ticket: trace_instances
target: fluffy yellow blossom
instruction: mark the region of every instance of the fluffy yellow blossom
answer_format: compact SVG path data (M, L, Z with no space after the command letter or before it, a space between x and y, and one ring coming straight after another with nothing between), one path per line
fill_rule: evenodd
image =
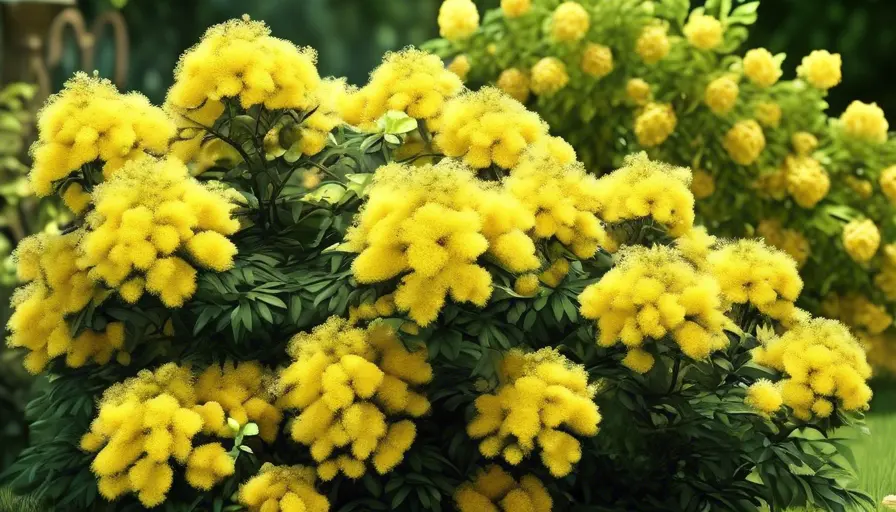
M814 50L809 55L804 57L800 65L797 69L797 74L808 82L814 87L826 90L831 88L839 84L842 78L841 68L842 64L842 60L840 54L832 54L825 50Z
M776 200L782 200L786 198L788 193L787 188L787 169L784 164L778 168L771 170L765 170L761 172L757 179L753 182L752 186L760 192L764 196L770 197Z
M614 66L612 50L608 47L603 45L592 43L588 43L583 50L581 60L580 66L583 72L588 75L597 78L602 78L612 72Z
M91 277L115 288L134 282L133 278L145 279L145 289L158 296L167 307L179 307L194 293L196 272L190 262L197 266L222 271L232 268L236 247L227 237L239 228L239 222L231 218L232 203L219 191L202 185L189 175L187 168L176 158L161 160L146 158L128 163L109 180L95 189L93 195L96 209L88 218L88 231L80 245L83 254L78 260L79 267L88 269ZM134 303L141 296L138 289L122 296Z
M737 82L731 76L722 76L715 79L708 84L705 90L704 97L704 101L714 114L723 115L728 113L733 109L738 97L739 89Z
M450 41L457 41L468 38L476 31L479 25L479 14L475 4L470 0L445 0L439 9L438 18L438 23L441 36Z
M717 243L717 238L709 234L704 226L697 226L689 230L685 235L675 239L675 246L684 257L701 269L705 268L708 256Z
M141 503L148 508L156 506L164 501L173 481L172 462L188 466L187 480L190 485L202 490L209 490L216 482L234 473L234 462L218 443L194 447L193 439L203 428L203 417L192 409L197 405L190 370L168 362L154 371L142 370L134 377L112 386L105 391L99 403L97 417L91 424L91 430L81 438L81 446L85 451L95 453L91 468L98 478L98 490L107 500L114 500L128 492L136 494ZM198 481L190 477L191 468L197 463L208 463L211 478L206 481Z
M649 103L640 110L635 119L634 129L640 145L646 147L653 147L664 143L675 130L677 123L677 118L674 110L670 104L656 103Z
M718 281L725 299L734 304L750 304L764 314L781 321L787 321L792 317L795 311L794 303L802 290L803 283L798 272L796 262L787 254L773 248L758 240L743 239L726 243L711 253L708 258L709 270Z
M692 180L689 188L696 199L704 199L711 196L715 190L715 184L713 176L707 172L699 169L693 172Z
M17 265L17 277L26 284L14 292L11 303L13 311L7 325L10 332L8 343L10 347L22 347L29 351L24 360L25 367L30 373L38 374L51 359L64 356L68 367L80 367L91 361L101 364L107 363L115 352L123 348L124 330L122 323L109 323L104 333L87 329L73 337L65 316L82 310L97 296L99 289L86 272L76 266L78 244L84 232L80 230L68 234L37 234L22 240L14 255Z
M842 114L839 120L845 134L852 138L874 143L881 143L886 142L889 125L881 108L875 103L868 104L858 101L853 101Z
M533 92L538 95L550 95L555 93L566 86L570 80L564 63L556 57L545 57L541 59L531 68L530 87Z
M827 195L830 189L830 178L818 160L807 156L788 156L785 160L787 191L798 205L804 208L812 208Z
M550 287L555 288L558 286L569 273L570 268L568 259L563 258L558 258L549 265L548 268L539 275L539 280L543 283Z
M521 103L525 103L529 96L530 92L529 83L529 79L526 73L517 68L509 68L501 72L495 84L501 90Z
M538 276L534 274L524 274L517 278L514 283L514 289L515 293L525 296L534 296L538 291L540 286Z
M783 251L792 257L797 263L798 267L802 267L808 259L811 252L811 248L809 242L803 234L796 230L783 228L779 219L765 219L759 222L756 232L759 236L763 237L766 242L776 248Z
M814 416L822 418L830 416L836 407L849 411L867 408L872 393L866 382L872 373L863 349L845 326L837 321L819 318L801 322L764 346L754 350L753 357L756 362L783 372L786 377L779 383L784 405L790 407L797 418L808 421Z
M626 85L626 97L634 103L638 105L644 105L651 99L651 89L649 84L642 79L638 78L629 79Z
M745 55L743 61L743 67L744 73L751 82L760 87L769 87L775 84L780 78L782 74L781 65L768 50L761 48L749 50Z
M879 177L879 185L883 193L891 203L896 203L896 165L893 165L882 170Z
M554 11L550 19L550 28L551 34L554 40L562 42L573 42L582 39L587 33L590 23L590 16L588 12L580 3L573 1L565 1L558 6Z
M445 101L459 93L463 87L461 79L454 73L446 69L439 57L413 48L409 48L398 52L391 52L384 55L383 63L372 72L368 84L347 96L343 102L342 116L347 123L361 127L371 126L389 110L401 111L416 119L425 121L430 130L435 129L437 118L442 114Z
M880 231L872 219L865 219L863 220L854 220L846 224L843 229L842 238L842 242L846 251L853 260L859 263L867 263L874 257L880 245L881 239Z
M849 294L842 297L832 293L826 296L822 304L822 311L826 317L837 319L856 329L860 329L870 334L875 335L882 333L893 324L893 318L887 311L886 307L874 303L865 296L857 294Z
M667 34L667 26L659 24L650 24L643 28L636 42L636 52L646 64L655 64L667 56L671 48L671 44Z
M596 435L601 417L593 400L595 389L588 382L588 375L583 366L574 364L551 347L531 353L514 350L505 355L501 371L502 381L495 393L480 395L475 401L476 414L467 426L467 434L474 439L482 439L478 447L485 458L501 457L511 465L517 465L539 448L543 464L555 478L569 474L582 455L580 442L574 435L588 437Z
M818 140L813 134L804 131L794 132L791 138L791 144L795 152L800 156L806 156L814 152L818 145Z
M322 81L317 90L316 110L300 122L290 116L283 116L273 125L265 135L264 140L265 158L270 161L289 153L293 155L301 154L314 155L323 150L326 145L329 134L337 125L341 124L340 107L347 93L347 87L344 79L327 79Z
M691 178L690 171L685 168L674 167L661 162L649 160L644 152L626 157L623 167L600 178L596 190L600 208L599 218L610 224L649 217L666 227L673 236L681 236L692 227L694 219L694 198L689 189Z
M759 123L764 126L770 128L776 128L780 123L782 115L782 111L780 106L777 103L769 101L764 101L756 105L755 116Z
M717 19L709 15L692 12L687 23L684 27L683 31L689 43L694 47L705 50L711 50L716 48L722 43L723 37L723 28L721 22Z
M493 164L505 169L515 166L525 148L547 134L547 127L540 117L498 89L486 86L478 91L465 93L447 102L445 112L440 121L440 128L434 139L435 144L446 156L460 158L468 165L474 168L484 168Z
M861 199L867 199L871 197L874 189L871 181L858 178L854 176L846 176L845 179L846 185L858 195Z
M466 55L462 54L455 57L447 67L447 69L458 76L461 80L465 80L471 68L470 59Z
M756 162L766 145L766 140L761 126L754 120L750 119L737 122L734 126L727 131L723 140L723 146L732 160L741 165L750 165Z
M316 476L314 469L302 466L276 466L266 462L256 475L240 486L239 495L239 503L247 507L250 512L330 512L330 505L326 497L318 492L315 487Z
M541 481L533 475L525 475L518 482L500 467L496 465L491 465L479 471L473 482L461 485L455 493L454 498L459 512L552 512L553 500Z
M532 5L532 0L501 0L500 6L505 17L510 18L516 18L528 13L531 9Z
M163 155L175 133L174 124L164 111L151 105L145 97L137 93L120 94L109 80L90 77L81 71L66 82L62 91L51 96L37 116L38 139L31 150L34 162L30 176L31 187L39 197L53 193L53 184L77 171L85 164L99 160L103 163L104 176L108 177L126 161L147 154ZM84 201L83 193L78 195L79 200L72 202L76 190L69 186L66 202L71 207Z
M198 376L195 386L196 399L203 404L203 411L199 411L205 419L203 431L219 437L229 437L231 431L224 419L232 418L242 425L252 422L258 425L260 438L269 443L275 441L282 416L280 410L273 406L274 399L268 390L271 379L261 365L253 361L246 361L237 363L226 363L222 366L214 365L210 366Z
M86 211L90 203L91 199L90 193L87 192L79 182L69 182L62 193L61 196L63 202L71 211L77 215L79 215Z
M628 348L628 356L621 362L638 373L644 373L653 366L653 356L644 349L649 339L657 342L669 334L682 352L692 359L703 359L713 351L726 347L729 342L722 329L726 319L723 313L719 286L712 277L700 271L676 249L664 246L645 247L630 246L622 248L617 255L617 264L596 283L588 286L579 297L582 315L586 318L596 320L599 328L598 344L608 348L620 342Z
M379 169L367 203L357 218L357 225L346 235L349 248L360 253L353 263L354 276L362 283L382 282L404 274L396 289L395 302L399 310L408 312L411 318L423 327L436 318L449 294L454 301L484 306L492 292L491 275L476 262L486 251L514 273L536 269L540 264L532 241L524 232L534 226L534 218L512 195L496 188L488 187L476 179L470 169L453 160L446 159L435 165L409 166L389 164Z
M279 408L297 410L299 414L288 429L293 440L310 448L311 457L317 462L317 475L325 481L331 480L340 472L353 479L363 477L369 463L380 474L387 473L400 463L416 437L416 427L412 420L428 412L431 404L418 388L432 380L432 369L426 361L426 350L408 351L390 327L381 323L374 323L366 329L353 327L344 319L333 317L309 333L299 333L290 343L288 351L295 362L280 371L277 387Z
M755 408L761 412L767 414L773 413L779 410L783 404L783 400L780 389L768 379L760 379L748 387L745 399L745 403Z

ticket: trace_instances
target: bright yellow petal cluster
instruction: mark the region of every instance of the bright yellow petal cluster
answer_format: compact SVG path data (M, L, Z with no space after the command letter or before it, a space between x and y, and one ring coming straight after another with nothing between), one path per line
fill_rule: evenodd
M695 226L685 234L675 240L675 245L679 252L688 260L701 269L706 268L707 259L717 242L717 238L709 234L705 227L701 226Z
M137 93L120 94L110 81L92 77L80 72L66 82L62 91L50 97L37 117L38 139L32 149L34 162L30 176L32 188L40 197L52 193L53 183L64 178L84 165L98 160L104 163L104 174L108 177L125 161L146 153L163 155L175 133L174 123L164 111L151 105L145 97ZM76 204L70 204L74 211Z
M482 439L479 446L480 452L487 458L501 457L511 465L516 465L539 448L542 462L552 475L558 478L569 474L582 455L580 442L572 434L589 437L596 435L601 417L592 398L596 390L588 384L588 374L583 366L574 364L554 349L545 348L533 353L525 353L515 349L505 356L502 368L503 381L494 394L482 394L475 401L476 415L467 426L467 434L474 439Z
M83 310L101 292L87 273L75 265L78 256L77 246L83 234L80 230L67 234L37 234L22 240L14 255L17 263L17 273L20 280L28 283L14 292L11 303L13 311L7 325L10 335L7 341L10 347L21 347L29 349L24 361L26 369L33 374L40 373L51 359L64 356L68 367L80 367L91 361L101 364L107 363L115 352L122 349L124 338L123 323L108 324L104 333L87 329L73 337L64 316Z
M770 101L764 101L756 105L755 116L761 125L770 128L776 128L780 123L782 115L782 109L777 103Z
M298 148L304 155L315 155L324 149L329 133L342 122L339 110L340 104L346 93L346 84L344 79L327 79L322 81L316 92L317 98L317 107L313 114L304 119L300 126L298 134Z
M800 65L797 69L797 75L804 79L814 87L825 90L829 89L839 84L842 78L842 60L840 54L832 54L825 50L816 50L811 52L808 56L804 57Z
M533 475L525 475L518 482L498 465L491 465L483 469L479 470L473 482L462 484L455 493L454 499L459 512L551 512L553 504L551 497L541 481Z
M667 26L660 24L653 24L645 26L636 42L636 52L646 64L654 64L666 57L669 53L671 48L671 44L667 34Z
M154 371L142 370L134 377L112 386L105 391L99 404L97 418L92 422L90 431L82 437L81 446L85 451L96 453L90 469L98 476L98 490L107 500L114 500L125 493L134 492L145 507L155 507L164 501L173 481L172 457L180 465L187 465L187 481L194 487L205 490L210 489L216 482L234 473L234 462L217 442L194 448L192 439L203 429L203 417L195 410L196 402L191 371L169 362ZM191 478L191 468L197 464L208 463L209 481L201 482Z
M732 160L741 165L750 165L756 162L767 144L762 128L754 119L738 121L734 126L727 131L723 140L723 146L726 151Z
M613 54L610 48L600 44L590 43L585 46L582 52L580 66L583 72L588 75L595 78L603 78L612 72L614 68Z
M294 409L299 412L289 429L293 440L310 448L311 455L317 463L317 475L325 481L331 480L340 472L353 479L363 477L369 463L380 474L387 473L400 463L416 436L415 424L410 418L420 417L429 411L430 403L418 389L432 379L432 371L425 350L409 352L389 326L378 322L365 329L353 327L344 319L332 316L327 322L317 327L310 333L300 333L291 341L289 350L294 362L279 373L277 405L285 410Z
M690 16L688 21L684 27L683 31L689 43L694 47L705 50L711 50L716 48L722 43L724 30L720 21L714 17L704 14L700 14L693 12Z
M725 299L735 304L751 304L764 314L781 321L787 321L792 317L795 311L794 303L802 290L803 283L798 272L796 262L787 254L771 247L759 240L742 239L723 244L720 248L712 252L708 259L709 269L718 281Z
M842 297L832 293L826 296L822 304L822 311L826 317L838 319L853 328L862 330L873 335L882 333L893 324L893 318L887 311L885 306L875 304L865 296L857 294L849 294Z
M500 5L504 16L508 18L515 18L523 15L529 12L532 6L532 0L501 0Z
M534 64L530 71L530 87L533 92L538 95L550 95L555 93L565 87L569 81L569 76L565 64L559 59L555 57L544 57Z
M606 222L611 224L649 217L666 227L673 236L684 235L694 224L694 198L689 189L691 178L690 171L686 168L674 167L664 163L648 159L644 152L626 157L623 167L600 178L596 188L600 205L600 217Z
M574 42L583 38L587 33L590 23L590 16L588 12L580 3L573 1L565 1L558 6L551 15L550 22L550 33L554 40L561 42Z
M827 173L818 160L808 156L787 156L784 165L787 191L797 204L804 208L812 208L826 196L830 189L830 179Z
M809 242L803 234L796 230L783 227L779 219L763 219L757 226L756 233L766 241L770 245L790 255L796 262L799 268L803 266L811 253L811 247Z
M438 18L438 24L441 36L450 41L458 41L470 37L477 29L479 25L479 14L476 6L472 0L445 0L439 9Z
M733 109L738 97L739 89L737 82L731 76L722 76L715 79L708 84L705 90L704 97L704 101L714 114L721 115L727 114Z
M873 143L886 143L889 125L881 108L875 103L868 104L858 101L853 101L842 114L839 120L845 134L852 138Z
M783 400L780 388L768 379L760 379L748 387L744 402L765 414L770 414L779 410L783 404Z
M302 466L276 466L266 462L256 475L240 486L238 502L247 507L250 512L330 512L330 505L326 497L318 492L315 488L316 475L314 469Z
M517 68L509 68L501 72L495 84L501 90L521 103L525 103L529 96L530 92L529 83L529 79L525 72Z
M878 182L881 190L890 202L896 204L896 165L889 166L881 171Z
M175 158L164 159L146 158L129 162L110 179L95 189L93 195L96 209L88 218L89 229L80 245L83 255L78 260L79 267L90 270L90 277L117 289L126 302L135 303L145 291L158 295L165 305L174 308L180 306L196 292L195 266L221 271L232 268L236 247L225 235L234 234L240 224L230 216L234 206L220 191L204 186L190 176L185 165Z
M371 126L389 110L401 111L416 119L425 121L430 130L437 128L437 119L443 113L445 102L459 93L463 87L461 79L455 74L445 68L441 59L437 56L411 48L397 52L391 52L384 55L383 63L374 70L367 85L347 96L343 103L342 115L348 124L364 127Z
M645 373L653 367L654 357L643 348L649 340L659 341L669 333L682 352L690 358L699 360L705 358L713 351L726 347L729 341L721 330L726 320L722 307L719 285L711 276L701 272L676 249L665 246L655 246L649 249L641 246L626 246L617 255L617 264L596 283L588 286L579 297L582 316L597 321L599 329L598 345L609 347L621 342L628 348L628 354L622 363L638 373Z
M751 82L760 87L769 87L775 84L779 80L783 73L781 69L781 63L775 60L774 56L766 49L762 48L750 49L745 55L743 61L743 67L744 73Z
M798 156L807 156L813 152L814 152L818 145L818 140L813 134L804 131L794 132L791 138L791 145Z
M465 80L471 68L470 60L466 55L462 54L455 57L447 67L447 69L458 76L461 80Z
M704 199L710 197L715 191L715 181L711 173L698 169L692 172L692 180L689 188L696 199Z
M439 124L439 129L433 142L446 156L460 158L468 165L477 169L495 165L508 170L516 165L522 152L531 144L547 135L547 127L537 114L528 110L521 104L498 89L491 87L486 87L474 92L467 92L448 101Z
M842 242L845 250L853 260L859 263L867 263L874 257L881 243L881 236L880 231L872 219L865 219L863 220L854 220L846 224L843 229L842 236Z
M797 418L809 421L813 416L825 418L831 415L836 407L849 411L867 408L872 393L866 382L872 373L863 349L845 326L837 321L818 318L799 323L778 338L754 350L753 358L758 363L783 372L786 377L779 383L784 405L790 407Z
M626 84L626 97L637 105L644 105L651 99L651 89L649 84L645 80L638 78L631 78Z
M657 146L666 141L675 130L677 123L677 118L674 110L671 104L659 103L649 103L639 110L635 119L634 128L635 134L640 145L647 148Z
M541 282L552 288L556 288L569 273L570 266L568 260L561 257L552 262L538 277Z
M210 366L199 375L195 384L195 392L198 401L204 404L200 412L204 419L203 431L209 434L224 438L232 436L232 431L226 422L226 418L232 418L242 425L252 422L259 426L259 435L264 442L272 443L276 439L282 415L281 411L273 405L274 398L269 391L270 377L259 363L252 361L235 363L225 363L221 366L215 365Z

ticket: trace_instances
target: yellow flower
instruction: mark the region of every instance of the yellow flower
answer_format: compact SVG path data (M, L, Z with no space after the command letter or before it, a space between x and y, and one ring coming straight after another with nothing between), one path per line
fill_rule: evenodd
M550 495L540 480L532 475L525 475L517 482L512 476L496 465L491 465L478 471L475 480L471 483L462 484L455 493L454 498L459 512L520 512L524 511L533 512L551 512L553 503Z
M814 87L825 90L829 89L839 84L842 78L841 68L842 62L840 54L832 54L825 50L814 50L808 56L804 57L800 65L797 69L797 74L808 82Z
M811 248L807 239L798 231L784 228L779 219L764 219L759 222L756 231L767 243L791 256L797 263L800 268L807 260L811 252Z
M529 79L524 72L517 68L509 68L501 72L496 82L496 86L510 96L524 104L528 98L530 93L529 84Z
M843 229L842 238L843 245L846 251L853 260L859 263L867 263L874 257L880 245L881 239L880 231L874 222L870 219L863 220L854 220L845 225Z
M759 379L748 388L745 403L755 408L763 413L768 414L775 412L780 409L783 404L783 399L780 390L769 379Z
M879 181L880 188L884 194L892 203L896 203L896 165L894 165L884 169L880 174Z
M781 65L767 49L759 48L750 50L744 55L743 64L744 73L751 82L760 87L769 87L775 84L780 78L782 74Z
M640 145L644 147L653 147L664 143L675 130L677 123L677 118L674 110L670 104L658 103L649 103L640 110L635 119L634 129Z
M886 142L889 125L881 108L875 103L868 104L858 101L853 101L841 115L840 122L845 134L856 139L874 143L881 143Z
M447 68L450 71L456 74L461 80L465 80L471 68L469 59L466 55L462 54L454 58Z
M713 17L708 15L693 12L683 30L688 42L694 47L705 50L711 50L717 47L722 43L723 35L723 28L721 22Z
M723 141L723 146L732 160L741 165L750 165L756 162L766 145L766 141L761 127L756 121L751 119L737 122L725 135Z
M782 112L781 108L777 103L769 101L764 101L756 105L755 116L759 123L768 128L774 128L778 127L782 116Z
M636 51L643 61L648 64L655 64L667 56L671 48L671 44L668 38L666 26L659 24L652 24L644 27L636 43Z
M709 234L704 226L698 226L691 229L685 234L675 240L675 245L681 254L688 260L701 269L706 268L707 258L711 251L716 245L719 239Z
M798 205L804 208L812 208L828 194L830 187L830 179L827 173L816 159L806 156L788 156L785 160L787 191Z
M237 363L226 363L221 366L216 364L208 367L197 377L194 389L198 401L208 407L213 402L224 414L216 415L214 423L202 411L205 421L203 427L205 433L222 437L229 437L230 427L224 422L225 418L232 418L242 425L252 422L259 426L259 437L267 443L272 443L276 439L282 417L282 412L273 405L274 398L268 389L272 378L261 365L253 361L246 361Z
M590 17L588 12L580 3L573 1L565 1L558 6L552 14L550 22L551 34L554 40L562 42L573 42L582 39L587 33L590 23Z
M580 441L574 436L591 437L597 434L601 417L593 400L595 388L588 383L588 375L583 366L574 364L552 348L545 348L528 354L515 349L506 354L501 369L501 384L493 394L481 394L475 401L476 414L467 426L467 434L474 439L482 439L479 446L480 452L486 458L502 457L512 465L517 465L538 448L542 462L553 476L559 478L569 474L582 455Z
M477 29L479 25L479 14L475 4L470 0L445 0L440 8L438 16L438 23L441 36L450 41L456 41L465 39L471 36Z
M559 258L551 263L551 265L543 272L539 276L540 281L550 287L555 288L558 286L569 273L569 261L564 258Z
M642 79L638 78L629 79L626 85L626 95L631 101L638 105L644 105L650 100L651 94L650 85Z
M693 178L691 184L690 189L696 199L704 199L712 195L715 190L715 185L713 176L707 172L702 170L697 170L693 172Z
M554 57L544 57L537 62L531 69L530 87L533 92L538 95L550 95L555 93L566 86L569 81L569 76L567 72L565 64L560 60Z
M525 296L532 296L536 294L540 286L538 276L534 274L525 274L518 277L514 284L514 290L517 294Z
M588 43L583 51L580 65L583 72L595 78L602 78L612 72L614 67L612 50L608 47L603 45L592 43Z
M865 331L870 334L877 335L888 329L893 323L893 318L887 311L885 306L875 304L865 296L857 294L849 294L845 296L839 296L830 293L822 305L825 315L842 321L851 327Z
M732 110L737 100L739 91L737 82L729 76L723 76L713 80L707 85L704 95L704 101L716 115L725 115Z
M531 0L501 0L500 6L505 17L514 18L521 16L527 13L531 10Z
M314 469L302 466L277 466L265 462L257 474L240 486L239 495L239 502L248 508L249 512L290 512L294 511L313 512L326 512L330 511L330 505L326 497L318 492L315 486L316 477Z

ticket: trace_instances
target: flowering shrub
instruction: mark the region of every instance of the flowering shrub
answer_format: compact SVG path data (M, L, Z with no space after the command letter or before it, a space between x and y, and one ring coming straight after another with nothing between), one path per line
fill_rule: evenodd
M717 240L695 225L690 171L635 155L602 179L587 174L568 143L550 135L541 118L498 89L463 90L453 73L418 49L389 55L361 89L317 77L312 52L272 38L264 24L246 19L215 26L183 58L166 106L151 112L173 136L165 148L140 144L111 167L100 151L91 160L30 175L58 195L76 185L86 194L66 232L26 238L15 252L20 276L29 282L15 294L10 343L26 353L26 368L50 375L48 387L30 406L34 442L4 474L14 488L41 496L59 510L249 510L254 511L445 510L478 511L774 509L797 505L839 510L869 507L870 498L848 487L849 468L831 454L845 449L831 434L860 423L870 398L864 354L849 331L834 320L816 320L794 306L801 284L792 258L757 241ZM97 90L97 105L84 98L94 116L75 116L73 141L98 134L114 107L117 125L132 126L146 112L122 109L111 84L79 75L50 105L62 105L70 95ZM442 10L453 35L464 37L471 2L453 1ZM570 8L555 20L562 38L584 30L580 10ZM40 130L39 149L59 137L58 130ZM705 39L706 21L695 22L694 38Z
M896 145L880 107L855 100L839 117L828 117L825 95L842 80L840 55L818 49L802 59L794 79L782 80L784 55L774 55L764 48L740 48L757 16L758 2L708 1L689 11L689 1L593 0L535 0L524 2L502 2L500 7L482 15L479 28L461 40L433 40L427 47L451 61L463 58L465 82L472 87L492 83L542 115L555 132L572 144L590 172L600 175L618 167L630 152L644 148L652 158L694 169L693 190L698 220L713 234L727 236L759 236L796 259L807 288L798 304L814 313L822 313L822 301L831 295L863 297L865 305L896 315L893 289L896 267L890 265L885 250L894 240L894 171ZM876 333L854 323L849 325L870 351L874 364L896 370L896 328L890 325ZM848 322L850 318L829 308L826 313Z

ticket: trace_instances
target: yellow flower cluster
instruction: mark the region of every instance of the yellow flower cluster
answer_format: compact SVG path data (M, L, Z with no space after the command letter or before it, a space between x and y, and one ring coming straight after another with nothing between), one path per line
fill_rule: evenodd
M495 85L504 92L523 104L528 99L530 92L529 83L529 79L526 73L517 68L509 68L501 72L498 78Z
M807 156L796 156L790 155L785 159L784 166L787 191L797 204L804 208L812 208L828 194L831 183L828 174L817 159Z
M727 131L723 140L723 146L730 157L737 163L741 165L750 165L756 162L766 145L766 140L762 128L754 119L738 121L734 126Z
M649 84L645 80L638 78L631 78L626 84L626 94L627 98L637 105L644 105L651 99L651 89Z
M777 128L780 123L782 115L782 109L776 102L764 101L756 105L755 112L755 116L761 125L770 128Z
M882 170L879 177L879 185L881 190L891 203L896 203L896 165L892 165Z
M338 125L342 123L340 112L340 105L347 92L345 79L326 79L321 82L317 90L316 110L301 123L298 132L298 148L304 155L315 155L324 149L329 133Z
M459 512L551 512L553 504L551 497L540 480L532 475L525 475L517 482L512 476L497 465L491 465L478 472L474 481L460 486L456 492L454 498Z
M896 244L887 244L883 249L883 262L879 273L874 278L875 285L883 292L887 299L892 301L896 300Z
M96 209L88 218L89 229L80 245L83 255L77 260L80 268L89 268L91 277L116 289L125 301L135 303L145 291L158 295L166 307L179 307L196 291L195 269L185 258L202 267L222 272L232 267L236 248L225 235L233 234L239 227L239 222L231 218L232 203L219 191L204 186L190 176L186 167L176 158L163 159L145 158L128 163L109 180L96 188L93 195Z
M562 42L574 42L582 39L587 33L590 23L590 16L588 12L580 3L573 1L566 1L557 6L550 19L550 28L551 34L554 40Z
M447 69L458 76L461 80L465 80L471 68L470 59L465 55L456 56L447 67Z
M198 489L208 490L217 482L234 473L234 462L219 443L212 443L197 447L193 447L193 438L203 429L203 417L195 411L196 401L192 377L189 369L169 363L153 371L141 370L137 376L112 386L104 392L98 407L98 415L91 425L91 430L81 438L81 448L96 454L90 469L97 475L99 492L108 500L114 500L125 493L134 492L145 507L155 507L164 501L173 481L173 471L170 458L187 467L187 482ZM197 479L192 473L198 469L207 478Z
M580 162L562 164L544 150L533 148L511 172L511 176L505 180L506 189L518 199L534 216L535 225L532 233L536 239L555 237L581 259L593 257L599 247L606 247L609 243L606 232L595 214L600 206L598 199L598 180L587 174Z
M838 54L832 54L825 50L816 50L811 52L808 56L804 57L800 65L797 69L797 75L809 82L814 87L826 90L831 88L839 84L842 78L841 68L842 64L841 56Z
M13 311L7 326L11 332L8 341L9 347L21 347L29 349L23 364L29 372L36 374L43 370L51 359L64 356L66 365L79 368L91 360L102 365L108 362L114 353L123 348L124 330L122 323L108 323L105 332L96 332L88 329L73 337L64 316L83 310L94 298L99 298L100 291L87 273L76 266L77 247L82 231L65 234L39 234L23 239L15 253L18 279L29 284L17 289L12 298Z
M718 239L708 233L705 227L701 226L696 226L685 234L675 240L675 246L682 255L701 270L705 270L707 259L712 249L716 246Z
M528 110L521 104L498 89L491 87L486 87L474 92L467 92L448 101L439 123L439 128L433 142L446 156L461 158L468 165L474 168L484 168L494 164L507 170L515 166L526 147L547 134L547 127L537 114Z
M694 220L694 199L689 189L691 179L690 172L687 168L674 167L661 162L649 160L645 153L640 153L626 157L623 167L599 179L595 189L600 206L600 217L607 223L616 223L649 217L661 224L674 236L681 236L692 228Z
M539 281L553 288L556 288L568 274L570 268L568 259L562 258L558 258L557 260L553 261L549 267L538 276Z
M636 42L636 52L646 64L655 64L667 56L671 48L671 44L667 34L668 29L665 25L659 24L651 24L644 27Z
M775 60L774 56L767 50L763 48L757 48L747 51L742 61L744 73L751 82L756 85L763 88L772 86L782 77L781 63Z
M744 402L765 414L770 414L779 410L783 404L783 399L780 388L768 379L759 379L748 388Z
M723 115L731 111L734 107L738 97L739 89L737 82L731 76L722 76L715 79L708 84L705 90L704 97L704 102L708 105L714 114Z
M501 457L512 465L517 465L537 448L541 449L541 461L554 477L561 477L569 474L582 455L580 443L572 434L589 437L596 435L601 417L592 398L596 390L588 384L588 374L583 366L573 364L553 348L545 348L533 353L526 353L516 350L508 352L502 365L502 383L494 394L483 394L475 400L476 415L467 426L467 434L474 439L482 439L479 446L480 452L487 458Z
M416 389L432 380L432 369L426 361L427 351L408 352L391 328L384 324L374 324L366 329L354 328L344 319L332 316L327 322L317 327L310 333L300 333L291 341L289 351L295 362L279 373L277 405L286 410L292 409L300 411L289 429L293 440L309 447L317 466L317 476L328 482L340 472L353 479L363 477L369 461L380 475L387 473L400 463L416 436L414 421L402 417L418 418L430 410L429 400Z
M871 219L865 219L863 220L854 220L846 224L843 229L842 236L842 242L845 249L849 256L855 261L859 263L867 263L874 257L880 245L881 239L881 235L879 229Z
M870 377L871 371L862 348L845 326L837 321L818 318L799 323L779 337L754 350L753 358L758 363L783 372L787 376L779 383L784 405L790 407L797 418L808 421L813 417L825 418L831 415L837 406L849 411L866 408L872 393L865 381Z
M813 134L803 131L798 131L793 134L791 138L791 145L798 156L806 156L814 152L818 145L818 140Z
M875 304L863 295L853 294L841 296L832 293L827 295L822 303L822 311L826 317L838 319L853 328L862 330L871 334L880 334L893 324L893 317L889 314L884 306Z
M381 65L374 70L367 85L347 96L342 107L342 115L347 123L358 126L371 126L389 110L401 111L414 118L425 121L430 130L437 128L437 121L444 109L445 101L461 92L463 85L461 79L455 74L445 69L441 59L436 56L410 47L399 52L391 52L386 54Z
M456 41L468 38L475 32L479 25L479 14L475 4L470 0L445 0L439 9L438 18L438 25L440 29L440 35L450 41Z
M614 64L612 50L608 47L603 45L592 43L588 43L583 50L580 66L584 73L595 78L603 78L614 70Z
M395 292L395 303L399 310L408 312L411 319L424 326L436 319L449 292L453 300L484 306L491 294L492 282L490 273L476 262L486 251L512 272L534 270L540 266L533 242L525 233L534 225L534 218L510 193L478 181L470 170L454 160L446 159L435 165L409 166L389 164L380 168L368 201L358 217L357 225L347 235L348 248L360 253L352 267L358 282L369 283L385 281L404 274Z
M729 341L721 330L726 319L722 309L719 285L711 276L699 271L674 248L659 245L649 248L630 246L619 250L615 267L604 275L600 281L587 286L579 297L582 316L597 321L600 333L597 341L600 346L609 347L621 342L629 348L623 364L639 374L651 370L655 357L643 348L648 339L659 341L670 333L683 353L693 359L704 359L713 351L726 347Z
M683 30L684 34L691 45L702 50L711 50L716 48L722 43L723 37L723 28L721 22L712 16L692 12Z
M667 140L670 135L674 132L677 124L677 118L674 110L671 104L659 103L649 103L639 110L635 119L634 128L635 134L640 145L648 148L660 145Z
M66 177L86 164L99 160L104 163L104 174L107 178L126 161L144 154L164 154L175 132L173 123L164 111L151 105L145 97L137 93L120 94L110 81L92 77L80 72L66 82L62 91L50 97L38 115L38 140L32 148L34 162L30 176L31 186L39 196L49 195L53 190L53 183ZM81 211L76 202L66 201L77 214Z
M799 268L803 266L811 253L811 247L809 242L803 234L798 231L792 229L784 228L779 219L764 219L758 224L756 232L761 237L770 245L790 255L796 262Z
M232 418L242 425L252 422L258 425L260 438L269 444L275 440L282 417L281 411L273 405L274 398L269 391L270 377L259 363L252 361L245 361L237 363L226 363L222 366L214 365L210 366L200 374L195 383L195 392L198 401L204 404L199 411L204 420L203 431L219 437L230 437L232 431L226 422L226 418Z
M326 497L318 492L314 486L316 478L314 469L301 466L276 466L266 462L261 468L258 473L240 487L239 494L239 503L247 507L250 512L329 512L330 505Z
M796 262L787 254L768 246L760 240L741 239L724 244L709 255L708 260L710 271L718 281L724 298L734 304L751 304L761 312L782 322L791 319L796 310L794 304L802 289L803 283L798 272Z
M519 17L529 12L532 6L532 0L501 0L500 6L505 17L512 18Z
M538 95L550 95L555 93L566 86L569 81L569 76L564 63L559 59L555 57L544 57L534 64L530 71L530 87L533 92Z
M690 186L690 190L696 199L704 199L711 196L715 191L715 182L711 173L698 169L692 172L692 180Z
M846 135L856 139L879 144L886 142L889 125L881 108L875 103L868 104L858 101L853 101L842 114L839 120Z

